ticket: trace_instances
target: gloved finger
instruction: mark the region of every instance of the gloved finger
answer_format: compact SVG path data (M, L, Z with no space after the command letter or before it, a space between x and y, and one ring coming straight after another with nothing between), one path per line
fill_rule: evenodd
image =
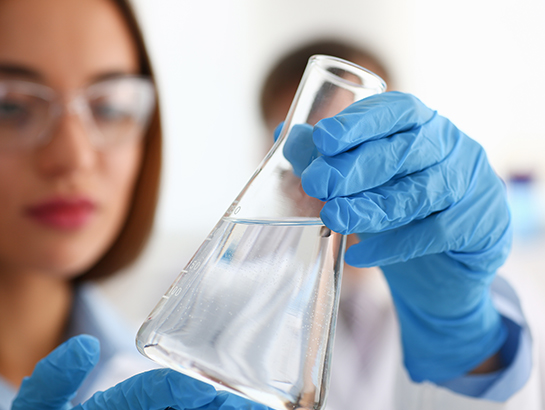
M381 94L373 95L354 103L333 117L323 119L316 124L313 135L314 142L321 153L328 156L332 156L348 150L364 142L383 138L399 132L406 131L421 126L427 122L434 116L435 112L426 106L422 102L412 95L398 92L388 92Z
M312 126L305 124L296 124L291 129L284 145L283 152L284 156L292 165L294 174L300 177L302 173L305 169L319 154L313 142L312 135Z
M507 204L503 192L504 188L500 180L493 173L492 169L480 163L475 170L483 175L482 184L473 183L462 198L451 206L440 212L432 213L425 218L413 221L400 227L379 232L358 234L360 242L347 250L345 257L347 263L359 267L384 266L395 263L404 262L427 255L447 252L449 259L464 265L466 270L491 272L500 267L507 257L511 244L511 221Z
M421 171L442 161L447 157L460 156L466 163L469 159L465 153L480 149L477 143L464 135L449 121L445 117L436 116L424 126L414 128L408 131L397 133L388 138L366 142L346 152L333 156L323 156L312 162L304 172L302 179L302 185L306 193L323 201L336 197L352 195L381 185L394 178L398 178Z
M456 240L464 240L461 238L449 237L448 233L439 227L445 219L443 215L438 213L421 220L414 221L407 225L391 230L375 233L368 233L358 234L360 241L348 248L345 254L345 262L351 266L362 267L385 266L396 263L404 262L427 255L442 253L458 246Z
M405 262L428 255L446 253L452 265L452 260L458 261L463 270L490 272L498 269L506 260L510 250L512 228L510 224L493 227L483 219L471 222L476 224L475 229L489 234L489 240L481 244L482 250L475 252L466 252L462 250L476 233L465 229L461 231L454 228L457 224L465 227L464 214L450 209L429 216L422 220L415 221L399 228L378 233L360 234L360 242L350 247L345 254L345 260L347 264L357 267L385 266L397 263Z
M248 400L234 394L223 391L219 392L215 399L211 402L204 406L199 408L198 410L218 410L216 409L225 410L268 410L269 408L265 405Z
M452 167L447 163L440 163L434 166L412 175L390 181L380 187L347 197L338 197L326 202L320 214L321 218L325 225L332 230L343 234L360 233L374 233L397 228L410 223L415 220L423 219L433 213L442 211L460 200L466 193L471 182L471 178L464 178L458 175L457 169Z
M189 377L170 369L156 369L132 377L103 392L98 392L87 401L76 408L80 410L163 410L169 407L176 409L192 409L203 406L213 401L216 396L216 390L210 385Z
M274 139L275 143L276 142L280 135L283 127L284 126L284 122L282 122L278 124L273 133Z
M74 396L77 390L98 361L100 348L98 340L92 336L82 335L71 338L62 344L37 364L31 376L24 379L18 394L12 405L12 410L48 409L57 410L70 408L69 402Z

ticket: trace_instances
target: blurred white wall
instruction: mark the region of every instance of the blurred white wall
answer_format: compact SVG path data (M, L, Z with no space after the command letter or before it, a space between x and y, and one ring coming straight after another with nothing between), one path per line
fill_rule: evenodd
M266 1L246 0L134 0L143 24L158 77L165 124L165 174L157 230L175 236L155 246L175 253L183 246L188 248L178 257L185 261L202 241L241 189L261 159L265 134L258 115L257 99L260 83L270 65L288 49L311 38L331 34L358 42L374 51L390 68L398 88L416 94L427 104L453 120L459 127L484 145L494 166L503 177L513 170L535 169L543 181L545 170L545 0L459 0L455 2L428 0L283 0Z
M513 167L536 167L543 173L545 154L545 101L545 2L541 0L525 0L518 2L507 0L462 0L455 2L439 2L432 0L335 0L277 0L273 1L233 0L186 1L176 0L135 0L143 22L158 76L165 118L166 148L165 180L158 225L160 229L190 232L205 236L242 187L261 159L260 143L263 137L256 104L259 85L266 71L279 55L295 45L316 36L332 34L360 42L377 53L392 70L398 88L414 93L427 104L450 118L462 129L485 146L494 165L503 176Z

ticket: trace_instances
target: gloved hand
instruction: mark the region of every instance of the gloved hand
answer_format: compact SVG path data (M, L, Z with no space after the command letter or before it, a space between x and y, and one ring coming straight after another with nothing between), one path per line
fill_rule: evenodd
M213 387L169 369L158 369L136 375L103 392L96 393L85 403L72 407L69 401L74 397L77 390L98 361L99 353L99 344L97 339L86 335L81 335L68 340L37 364L32 375L24 379L19 392L12 405L12 410L99 410L111 409L120 410L162 410L168 408L178 409L225 410L243 409L252 410L267 410L266 406L251 402L229 393L223 392L217 394Z
M491 168L482 147L459 130L448 120L427 107L411 95L395 92L372 96L355 103L334 117L321 120L313 129L309 126L295 126L284 146L284 154L294 165L295 173L301 172L302 185L307 194L326 202L320 214L324 224L334 231L346 234L358 233L361 241L347 250L345 261L357 267L381 266L389 284L400 323L405 366L413 380L439 382L455 378L469 372L500 349L506 337L505 327L490 298L489 286L498 268L506 260L511 244L511 224L503 184Z

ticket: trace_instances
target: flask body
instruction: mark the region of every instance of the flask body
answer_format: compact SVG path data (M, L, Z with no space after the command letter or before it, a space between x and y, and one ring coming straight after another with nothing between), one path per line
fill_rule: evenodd
M344 237L331 231L317 219L278 222L250 223L224 218L219 223L168 291L142 327L137 338L138 349L153 360L197 378L216 383L216 387L231 390L276 409L319 408L325 398L330 356L333 341L344 250Z

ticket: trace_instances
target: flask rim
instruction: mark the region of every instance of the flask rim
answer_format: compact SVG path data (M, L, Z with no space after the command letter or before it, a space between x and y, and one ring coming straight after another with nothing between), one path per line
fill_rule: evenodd
M332 82L336 85L343 88L374 89L380 90L379 93L386 90L386 83L381 77L369 70L354 63L337 57L327 55L317 54L309 57L309 65L314 65ZM354 82L335 74L331 69L341 69L361 79L361 83ZM370 86L369 82L373 82Z

